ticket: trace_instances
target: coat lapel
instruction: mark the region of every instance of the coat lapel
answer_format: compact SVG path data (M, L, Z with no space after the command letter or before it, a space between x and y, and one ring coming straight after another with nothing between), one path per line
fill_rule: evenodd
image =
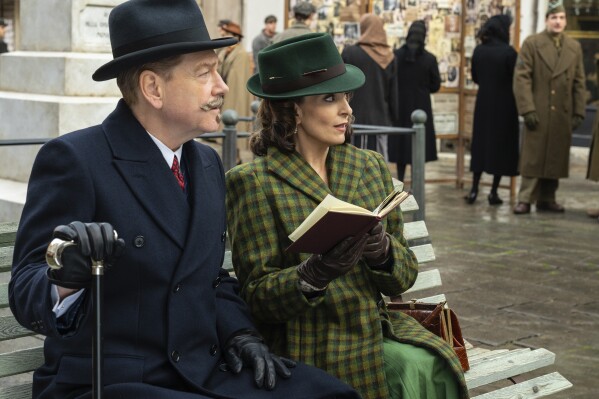
M546 35L542 35L543 39L540 44L537 48L537 51L540 57L545 63L548 69L552 71L555 69L558 60L557 55L557 51L553 42L549 34L544 34Z
M113 152L115 166L129 186L132 193L155 221L173 241L182 248L185 242L190 210L185 194L179 187L170 169L159 150L144 129L134 117L127 105L121 99L116 109L102 124L105 134Z
M330 147L326 162L329 179L329 188L313 169L303 158L299 153L295 152L289 155L281 153L278 149L270 147L267 157L267 162L269 171L279 176L295 188L319 202L329 193L344 201L350 202L354 196L361 180L360 169L355 167L358 162L355 154L347 149L350 144L345 144Z
M575 51L570 41L565 37L563 37L562 49L560 55L560 56L554 71L552 77L556 77L557 75L561 74L566 70L567 70L575 56Z
M269 147L266 161L269 172L279 176L289 184L318 202L322 201L326 195L332 193L319 176L303 157L295 151L290 154L285 154L274 147Z
M329 171L330 188L334 196L351 204L355 195L359 190L359 186L362 179L361 174L362 168L355 166L361 164L357 157L358 151L348 151L350 144L335 146L330 148L327 163L327 168Z

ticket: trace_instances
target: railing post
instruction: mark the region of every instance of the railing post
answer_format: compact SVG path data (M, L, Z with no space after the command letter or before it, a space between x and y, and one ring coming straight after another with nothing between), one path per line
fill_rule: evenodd
M222 151L222 155L224 170L227 171L236 165L237 147L237 131L236 126L238 122L238 116L235 110L230 109L224 111L222 114L222 120L224 125L223 132L225 136L223 140Z
M260 100L254 100L256 101L252 101L250 108L252 113L252 115L251 115L254 119L252 123L252 131L256 131L258 128L258 121L256 116L261 102Z
M411 187L414 196L419 206L419 210L415 213L414 218L416 220L425 220L425 192L424 188L425 180L425 124L427 117L426 113L422 110L415 110L411 115L413 126L415 132L412 141Z

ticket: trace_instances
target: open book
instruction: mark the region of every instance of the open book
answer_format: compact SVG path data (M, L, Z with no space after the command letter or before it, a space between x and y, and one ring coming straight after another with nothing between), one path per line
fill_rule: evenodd
M286 251L321 254L326 253L342 240L350 236L358 237L366 233L410 195L406 192L396 189L387 196L375 210L371 211L338 199L331 195L327 195L324 199L289 237L293 242Z

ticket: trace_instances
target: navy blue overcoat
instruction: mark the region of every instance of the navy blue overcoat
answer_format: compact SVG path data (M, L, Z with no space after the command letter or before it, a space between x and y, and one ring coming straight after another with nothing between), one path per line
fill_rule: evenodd
M24 209L17 234L9 293L11 310L22 325L46 336L44 347L45 364L34 373L33 398L89 398L92 374L90 353L93 322L89 292L85 293L78 312L79 325L75 333L63 335L58 331L52 307L51 286L46 276L45 250L56 226L74 221L111 223L126 243L124 255L104 274L104 376L106 397L149 398L308 398L357 397L354 392L337 380L314 368L299 364L290 380L279 380L275 392L255 388L251 368L236 376L225 370L221 347L235 331L253 327L246 304L237 296L237 281L222 268L225 244L224 172L219 157L212 148L193 141L184 144L182 160L186 167L189 195L182 191L159 150L122 100L102 124L59 137L43 146L34 163Z

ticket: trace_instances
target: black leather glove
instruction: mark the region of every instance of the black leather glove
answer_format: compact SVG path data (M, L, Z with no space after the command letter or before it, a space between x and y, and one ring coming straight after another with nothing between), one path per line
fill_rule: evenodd
M573 115L572 120L572 130L576 130L582 123L584 119L584 117L579 115Z
M276 374L286 379L292 375L289 369L295 367L296 363L289 359L278 356L269 352L268 347L263 343L263 339L255 332L247 330L242 330L229 339L225 346L224 357L229 368L237 375L245 365L253 368L256 385L260 388L264 387L269 390L275 389L276 381Z
M349 272L357 263L362 255L368 235L365 235L353 243L354 237L349 237L339 243L324 255L312 255L298 266L297 269L300 278L309 284L319 289L323 289L334 279Z
M91 260L104 261L104 266L108 267L117 257L121 255L125 246L123 239L117 237L111 225L107 223L84 223L76 221L66 225L61 225L54 228L53 237L68 241L73 241L76 245L66 247L62 253L61 259L62 268L56 269L48 269L47 276L52 283L58 286L74 289L88 288L92 278L91 271Z
M523 115L525 126L530 130L534 130L538 127L539 122L538 116L535 110Z
M364 248L363 255L367 264L371 267L385 264L389 257L390 240L385 231L381 222L379 222L368 234L366 244Z

